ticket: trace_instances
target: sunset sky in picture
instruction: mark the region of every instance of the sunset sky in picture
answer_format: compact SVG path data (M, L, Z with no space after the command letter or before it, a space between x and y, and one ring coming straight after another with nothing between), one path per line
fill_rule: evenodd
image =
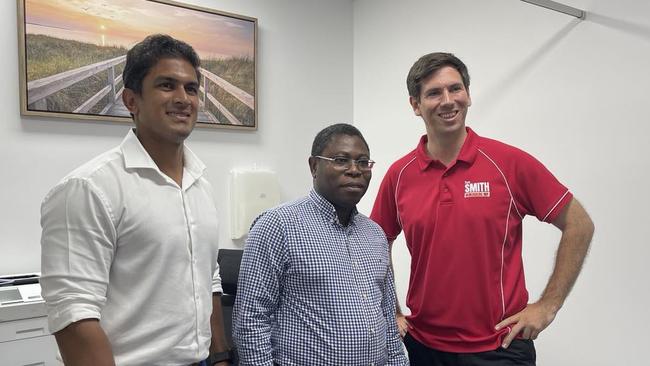
M54 37L105 46L122 46L128 49L148 35L158 33L168 34L193 46L202 59L216 59L234 57L247 57L252 59L254 55L254 25L252 21L237 19L222 15L143 0L25 0L26 34L42 34Z

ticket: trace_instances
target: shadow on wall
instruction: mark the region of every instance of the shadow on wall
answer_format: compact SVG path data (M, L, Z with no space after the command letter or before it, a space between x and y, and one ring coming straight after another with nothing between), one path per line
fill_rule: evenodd
M577 25L584 20L575 19L563 27L550 38L542 44L532 53L523 59L512 68L510 72L497 79L497 81L487 87L483 92L486 95L490 96L489 101L483 109L483 114L490 115L493 109L498 106L501 100L506 97L513 86L517 85L517 81L522 78L533 69L535 65L540 63L542 59L564 39Z
M630 22L599 14L590 12L588 12L585 21L592 22L601 25L605 27L614 29L638 37L647 42L650 42L650 25L641 24Z
M559 45L562 40L566 38L575 27L582 22L590 22L637 37L647 42L650 42L650 25L641 24L627 21L600 14L587 11L585 20L575 19L563 27L545 42L535 51L519 62L516 67L512 68L510 73L504 75L493 84L487 87L483 93L490 96L490 102L485 104L483 111L486 115L490 115L492 111L508 93L510 88L518 84L515 82L524 76L538 64L539 64L545 55L549 54L552 49Z

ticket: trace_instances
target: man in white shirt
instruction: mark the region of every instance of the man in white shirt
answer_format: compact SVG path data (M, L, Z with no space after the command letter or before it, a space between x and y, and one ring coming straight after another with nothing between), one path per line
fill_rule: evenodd
M205 361L211 353L209 365L227 365L228 352L222 324L220 298L221 284L217 262L218 239L216 210L211 187L204 174L205 166L184 144L197 120L200 60L190 45L164 35L153 35L129 49L123 75L125 88L122 97L134 120L135 126L119 146L97 157L69 174L48 193L42 204L42 292L47 306L50 330L55 336L65 365L188 365Z

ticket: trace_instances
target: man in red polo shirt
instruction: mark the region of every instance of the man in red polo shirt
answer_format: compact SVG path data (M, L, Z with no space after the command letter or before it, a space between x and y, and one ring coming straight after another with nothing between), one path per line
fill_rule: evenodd
M535 365L535 352L532 340L551 323L564 302L580 271L595 227L587 213L569 191L535 158L519 149L478 135L464 124L470 103L468 70L462 61L449 53L432 53L422 57L412 66L407 79L410 103L416 115L424 119L426 132L414 150L392 164L382 182L371 216L384 230L390 242L403 231L412 258L407 303L412 315L404 317L399 310L397 319L412 365ZM521 254L523 217L531 214L563 231L553 272L540 299L529 305Z

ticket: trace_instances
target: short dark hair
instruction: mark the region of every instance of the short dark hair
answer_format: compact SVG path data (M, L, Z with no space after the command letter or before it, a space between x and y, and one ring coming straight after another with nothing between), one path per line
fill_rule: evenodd
M143 80L151 68L155 66L160 59L173 58L181 58L187 60L195 69L197 78L200 82L200 60L198 55L190 45L182 41L175 39L168 35L161 34L149 35L142 41L133 46L127 53L125 66L123 72L123 77L124 87L132 90L136 93L140 94L142 90L142 84Z
M461 60L451 53L435 52L423 56L414 63L409 72L407 78L407 88L410 96L419 100L422 84L428 77L444 67L449 66L457 70L461 76L465 88L469 90L470 78L466 65Z
M363 142L368 150L370 151L368 144L359 130L355 127L349 124L343 123L334 124L327 127L320 131L315 137L312 145L311 156L315 156L320 155L335 136L343 135L359 137Z

